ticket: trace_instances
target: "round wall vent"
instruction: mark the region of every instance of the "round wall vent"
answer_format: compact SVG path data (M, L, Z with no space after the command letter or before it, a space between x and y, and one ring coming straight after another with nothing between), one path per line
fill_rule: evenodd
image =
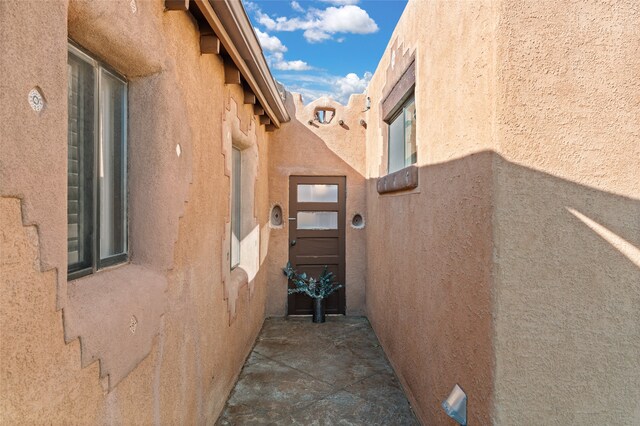
M283 215L281 206L276 204L272 207L270 217L270 222L273 227L281 227L283 224Z
M361 229L365 227L364 219L362 215L358 213L359 214L355 214L352 219L352 227L357 229Z

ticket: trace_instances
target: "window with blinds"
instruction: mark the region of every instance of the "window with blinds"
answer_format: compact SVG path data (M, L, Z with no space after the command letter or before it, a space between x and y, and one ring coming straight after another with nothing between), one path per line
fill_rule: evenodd
M100 268L127 260L126 158L127 84L125 80L70 43L68 59L68 201L68 271L71 279L96 271Z

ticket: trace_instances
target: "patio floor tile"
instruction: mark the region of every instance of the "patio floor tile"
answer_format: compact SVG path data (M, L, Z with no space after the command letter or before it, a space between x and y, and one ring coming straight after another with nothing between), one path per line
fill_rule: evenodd
M310 318L272 318L266 320L253 351L249 357L216 425L418 425L402 389L379 344L367 319L358 317L330 316L325 324L313 324Z

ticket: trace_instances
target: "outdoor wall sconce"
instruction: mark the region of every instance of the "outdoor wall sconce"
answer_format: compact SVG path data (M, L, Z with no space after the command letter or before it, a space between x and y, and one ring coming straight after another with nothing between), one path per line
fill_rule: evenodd
M442 406L448 416L455 420L458 423L463 426L467 426L467 412L466 414L467 396L460 386L456 383L447 399L442 402Z
M309 125L313 125L314 121L313 120L309 120L308 123Z
M371 101L370 97L367 96L366 100L365 101L365 110L361 111L364 112L368 111L371 107Z
M367 126L367 124L365 120L364 119L360 119L359 124L364 127L366 128Z
M339 120L339 122L338 122L340 126L343 126L344 125L344 121L343 120Z

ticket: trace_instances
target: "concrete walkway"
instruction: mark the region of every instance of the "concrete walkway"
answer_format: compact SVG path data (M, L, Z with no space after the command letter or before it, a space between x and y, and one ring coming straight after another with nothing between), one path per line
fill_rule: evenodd
M325 324L312 324L311 318L267 319L259 336L254 349L244 366L237 383L216 425L418 425L407 400L387 360L367 319L339 316L328 318Z

